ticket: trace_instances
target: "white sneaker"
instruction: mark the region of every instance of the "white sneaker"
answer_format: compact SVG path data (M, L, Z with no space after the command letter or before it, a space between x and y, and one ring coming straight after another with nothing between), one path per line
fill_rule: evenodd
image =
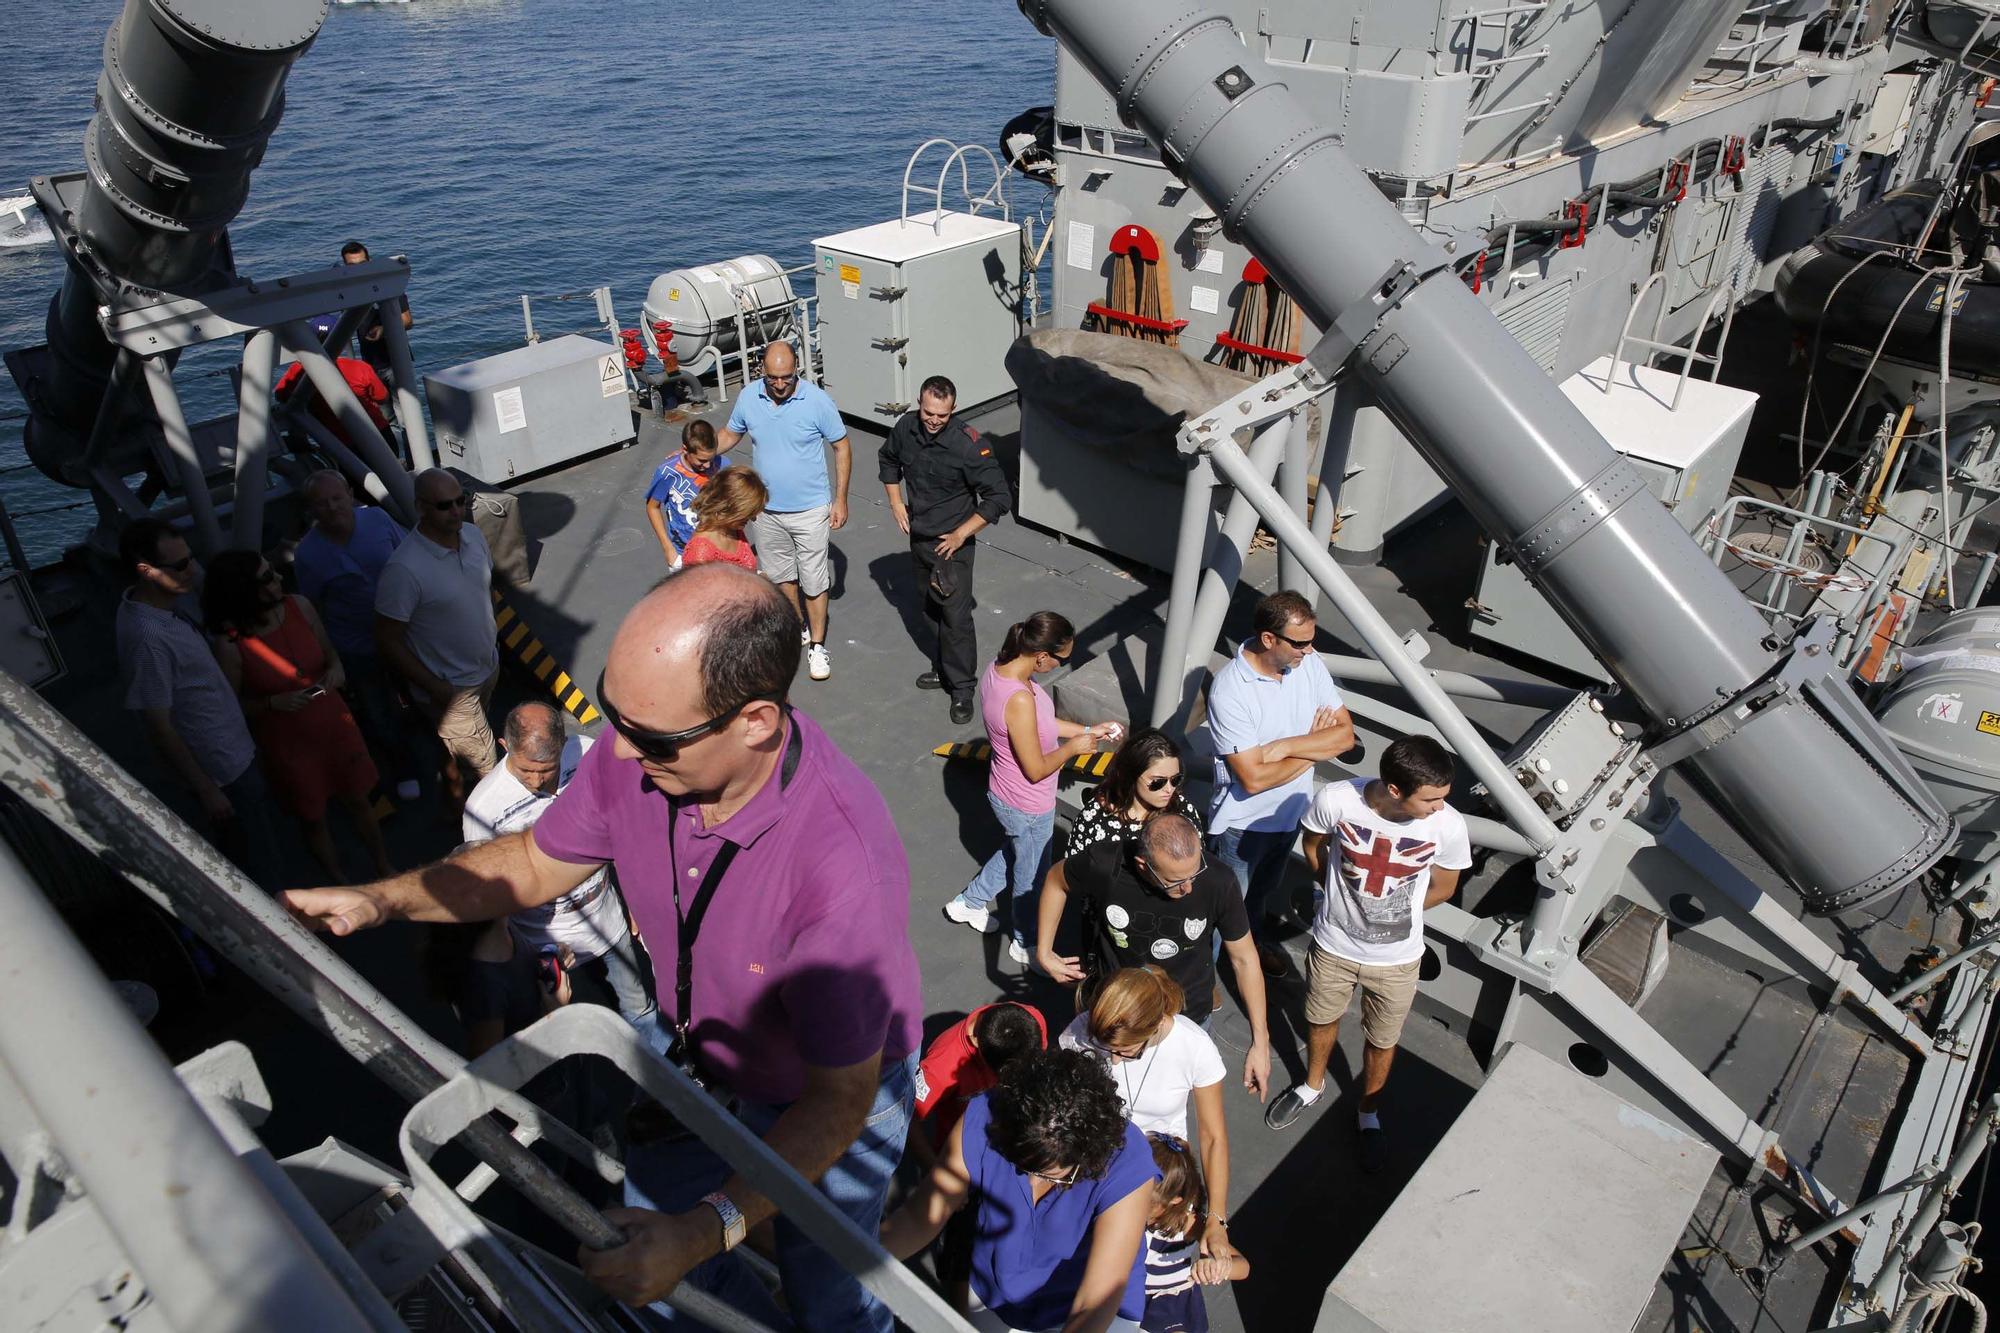
M952 921L971 926L982 933L991 933L998 929L998 923L992 919L990 911L986 908L968 904L960 897L955 896L944 905L943 912Z
M1007 954L1013 962L1025 968L1031 966L1031 954L1022 941L1010 938L1007 947Z
M395 794L399 800L407 803L417 801L421 794L421 787L416 779L406 779L396 783Z
M801 642L802 646L810 646L811 643L810 632L809 628L801 628Z
M807 659L810 678L816 681L822 681L830 678L831 672L830 656L824 644L809 644L807 650Z

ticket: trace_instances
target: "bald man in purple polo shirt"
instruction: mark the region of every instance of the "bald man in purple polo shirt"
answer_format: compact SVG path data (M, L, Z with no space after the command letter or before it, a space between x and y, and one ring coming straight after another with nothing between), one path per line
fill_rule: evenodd
M817 725L784 702L800 658L799 621L776 588L750 572L714 563L672 575L630 612L613 643L598 702L617 735L594 749L535 829L464 850L439 866L361 887L294 891L285 897L292 910L338 936L393 919L486 921L551 901L609 862L656 963L664 1045L677 1021L675 986L681 926L725 847L735 847L716 883L694 948L685 1042L708 1084L738 1098L738 1115L872 1236L909 1124L921 1018L920 977L907 936L909 877L904 851L881 794ZM788 1325L760 1284L726 1249L774 1208L694 1139L635 1146L627 1166L627 1208L608 1213L632 1238L621 1248L582 1255L584 1271L608 1293L632 1305L658 1300L684 1278L772 1326ZM889 1311L782 1217L777 1248L792 1323L813 1330L891 1331Z

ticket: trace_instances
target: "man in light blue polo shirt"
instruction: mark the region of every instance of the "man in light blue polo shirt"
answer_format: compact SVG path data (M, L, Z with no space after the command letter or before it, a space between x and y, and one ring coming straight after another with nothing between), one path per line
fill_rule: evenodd
M1281 591L1261 599L1254 610L1251 632L1235 658L1215 673L1208 691L1208 722L1216 758L1215 784L1209 819L1209 854L1234 873L1258 941L1266 974L1282 977L1290 968L1284 952L1265 938L1267 912L1282 913L1283 904L1268 901L1280 884L1298 828L1313 799L1313 764L1343 755L1355 745L1352 722L1335 682L1314 649L1316 621L1313 605L1297 592Z
M757 521L755 543L762 572L783 591L804 622L808 670L813 680L826 680L832 672L826 646L830 532L845 525L851 454L846 427L831 397L815 385L799 380L795 353L788 343L778 342L767 347L763 359L763 379L743 389L718 440L724 453L747 435L754 441L752 464L769 488L769 504ZM833 450L833 475L830 485L825 450Z

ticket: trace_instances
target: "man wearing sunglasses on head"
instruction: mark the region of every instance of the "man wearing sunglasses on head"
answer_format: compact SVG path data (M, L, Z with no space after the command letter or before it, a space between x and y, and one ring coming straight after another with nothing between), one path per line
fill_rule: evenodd
M596 701L612 727L532 829L469 848L438 866L357 889L321 889L288 894L287 905L317 927L342 935L391 919L484 921L552 902L610 863L656 966L662 1025L657 1042L864 1230L874 1235L910 1122L922 1010L918 967L907 937L909 871L902 845L881 794L818 726L785 702L801 656L797 618L768 581L731 565L706 564L670 576L628 614L612 645ZM657 1300L685 1278L771 1327L890 1333L893 1318L851 1275L782 1217L775 1232L789 1320L730 1249L774 1207L696 1139L637 1142L626 1160L626 1207L608 1213L631 1237L623 1247L581 1255L583 1271L611 1296L635 1306Z
M1254 608L1251 630L1234 659L1215 672L1208 691L1208 720L1215 758L1214 788L1209 820L1209 853L1234 875L1260 942L1259 951L1267 975L1282 977L1291 970L1286 955L1268 935L1270 919L1284 916L1286 906L1279 894L1300 823L1313 798L1313 765L1346 754L1354 745L1353 723L1335 682L1315 651L1316 618L1313 604L1297 592L1283 591L1263 597Z
M1064 984L1106 977L1124 967L1158 966L1184 990L1183 1013L1193 1023L1207 1025L1215 992L1217 941L1228 956L1253 1036L1242 1074L1245 1088L1263 1098L1267 1089L1270 1061L1264 980L1241 897L1227 869L1206 860L1196 825L1182 814L1167 812L1152 817L1132 841L1105 839L1051 867L1039 899L1037 966L1053 979ZM1059 956L1053 946L1065 906L1072 892L1089 901L1089 915L1083 929L1088 958Z
M375 636L382 656L408 683L415 698L431 718L446 752L445 794L453 815L462 807L468 784L464 769L470 769L474 785L495 767L499 757L486 710L497 681L499 657L491 592L492 564L488 548L477 526L466 522L469 498L451 472L432 468L414 478L417 526L382 567L376 598Z

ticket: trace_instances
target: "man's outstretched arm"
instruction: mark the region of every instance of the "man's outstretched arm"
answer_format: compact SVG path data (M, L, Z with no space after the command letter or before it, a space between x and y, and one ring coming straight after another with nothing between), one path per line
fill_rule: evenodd
M360 886L290 890L280 897L286 907L314 928L340 937L395 919L441 922L488 921L552 901L582 884L599 867L593 864L573 864L550 857L536 845L529 829L465 849L440 862L387 879Z

